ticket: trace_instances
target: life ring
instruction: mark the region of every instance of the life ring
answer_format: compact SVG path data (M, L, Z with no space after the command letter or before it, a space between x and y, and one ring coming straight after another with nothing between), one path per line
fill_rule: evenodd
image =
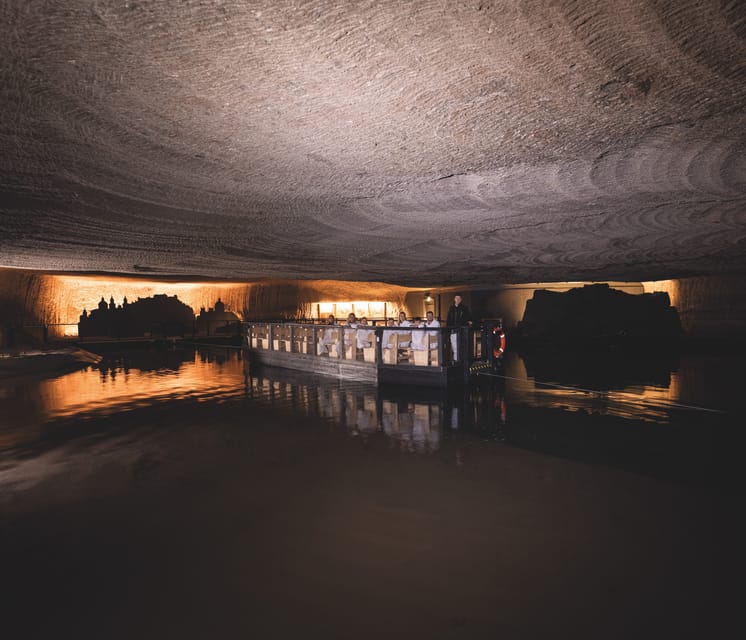
M504 353L506 346L506 337L504 332L501 327L493 327L493 336L495 336L493 351L493 357L497 359L502 357Z

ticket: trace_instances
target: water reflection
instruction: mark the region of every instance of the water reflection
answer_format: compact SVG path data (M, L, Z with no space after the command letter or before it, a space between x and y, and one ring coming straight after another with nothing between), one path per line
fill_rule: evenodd
M429 390L407 389L405 397L399 397L395 390L362 383L352 383L320 378L304 378L303 374L276 368L247 365L247 395L255 401L267 402L276 407L290 407L306 416L325 419L335 425L345 428L349 435L366 442L376 434L384 434L390 446L406 452L432 453L439 450L443 429L449 426L445 422L446 408L451 402L450 397Z
M737 398L735 360L709 358L708 387L697 384L699 360L667 361L636 369L628 362L605 374L598 362L595 376L576 364L566 369L509 354L502 369L478 376L471 385L449 389L379 386L320 377L296 371L259 367L246 360L240 350L227 348L181 349L108 354L100 364L52 379L5 381L0 385L0 449L30 446L54 433L56 422L101 418L117 414L121 429L136 429L143 414L127 423L127 413L166 406L177 422L196 401L218 416L216 404L232 403L243 417L256 403L286 413L290 422L305 424L304 417L323 422L366 445L380 445L409 454L432 455L447 444L490 441L539 450L556 455L625 464L639 469L641 457L649 469L674 450L685 461L703 446L702 434L714 433L706 421L710 415L731 417L725 409L709 412L705 409L722 407L723 395ZM678 431L660 429L673 424ZM93 428L107 429L103 421ZM229 424L233 417L222 417Z
M87 416L103 416L171 401L194 399L198 401L214 401L243 395L244 386L243 364L240 351L219 350L203 351L192 349L136 350L107 354L100 363L56 378L12 380L0 382L0 448L9 448L33 441L45 433L45 424L57 419Z
M505 358L505 368L499 372L508 381L507 398L510 403L577 411L664 424L669 423L673 412L681 410L722 413L732 408L738 371L735 358L718 357L719 366L711 370L708 385L696 374L701 364L701 358L683 358L670 354L654 357L631 357L613 352L585 354L533 354L521 357L514 353ZM700 385L682 384L682 381L696 376Z
M212 400L241 394L243 381L240 351L199 351L191 349L156 351L136 351L114 355L78 375L65 376L44 382L41 391L45 401L46 413L49 418L65 417L83 413L107 414L166 401L193 398ZM98 374L99 384L92 383L91 376Z
M723 493L685 490L670 482L597 466L601 463L684 478L708 470L706 428L678 432L668 426L508 400L520 383L500 378L477 379L474 385L449 391L376 387L251 366L237 351L117 354L98 367L48 381L23 381L20 405L13 393L0 393L2 431L30 444L35 429L42 444L0 454L0 513L3 521L4 577L11 590L9 629L23 629L26 637L48 637L63 627L76 630L76 637L134 637L144 629L157 629L157 635L187 637L242 636L296 637L309 629L334 637L351 620L364 620L363 635L386 636L392 627L414 629L414 637L441 637L453 631L465 637L494 637L508 629L528 629L528 637L551 635L558 625L579 619L577 637L604 634L610 619L626 621L619 638L645 628L667 638L674 623L679 636L689 623L680 611L695 611L704 629L710 622L711 581L720 562L722 532L736 530L713 509ZM26 430L11 416L36 411ZM550 623L531 627L539 610ZM320 619L338 626L320 627Z
M613 466L687 482L710 483L722 453L718 450L727 434L720 428L728 414L684 408L676 388L635 385L614 390L542 386L541 382L521 373L523 362L517 357L507 360L504 371L477 377L472 384L447 390L377 386L304 376L298 372L246 364L247 394L252 400L292 411L295 417L322 418L369 446L384 443L388 448L409 454L431 455L449 446L442 459L462 464L468 448L483 443L497 443L584 462Z
M707 369L702 373L699 361L678 358L637 360L586 358L564 359L508 354L503 369L480 376L472 387L450 390L381 388L305 375L301 372L253 368L236 349L171 349L108 354L100 364L52 379L5 381L0 386L1 446L9 446L9 431L28 428L58 418L95 413L104 415L143 406L190 398L208 402L238 396L245 393L247 397L283 405L344 424L352 435L364 437L378 430L391 436L402 448L429 451L437 449L442 429L470 429L502 437L499 429L507 423L509 404L577 411L661 423L669 422L672 410L724 410L738 393L730 367L709 356Z

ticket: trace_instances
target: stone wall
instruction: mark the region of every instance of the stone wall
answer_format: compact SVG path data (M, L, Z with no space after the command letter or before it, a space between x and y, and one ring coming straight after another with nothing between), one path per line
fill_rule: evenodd
M538 289L527 303L523 320L518 325L518 337L534 340L548 340L555 345L567 348L580 343L595 344L600 340L613 342L621 340L625 343L636 340L655 341L678 339L681 335L681 326L676 309L670 305L669 295L665 292L631 294L610 287L606 284L591 284L561 292Z
M728 276L696 277L668 281L644 283L646 292L665 291L670 295L672 305L678 309L683 329L687 336L695 338L728 338L735 337L742 340L746 331L746 277L737 275Z
M270 319L310 316L312 303L324 301L376 300L389 302L391 308L403 308L410 315L423 315L427 308L433 309L443 320L456 288L428 289L434 300L429 306L424 303L424 289L407 288L383 283L366 283L318 280L312 281L276 280L257 283L238 283L226 289L226 285L205 283L199 290L199 304L211 305L220 296L228 307L245 319ZM733 275L720 277L700 277L639 283L609 283L611 287L631 294L665 292L678 311L685 335L699 338L741 336L746 332L746 291L743 286L744 277ZM18 334L17 328L23 326L71 322L77 323L82 308L71 308L69 285L60 283L60 277L27 271L0 269L0 347L8 346L9 336ZM566 291L579 283L531 283L533 284L497 286L493 289L459 289L477 319L503 317L506 329L515 328L524 315L526 304L536 290ZM96 290L95 302L102 295L109 296L109 290Z

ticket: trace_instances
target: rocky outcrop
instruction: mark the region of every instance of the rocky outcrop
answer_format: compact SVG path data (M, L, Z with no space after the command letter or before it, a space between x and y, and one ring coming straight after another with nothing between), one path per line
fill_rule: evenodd
M671 307L668 293L649 293L634 295L613 289L604 284L595 284L562 292L537 290L527 303L523 320L518 324L516 336L523 345L539 343L557 350L574 349L584 345L591 346L620 344L632 345L637 341L643 341L646 345L675 340L681 337L681 326L676 308Z

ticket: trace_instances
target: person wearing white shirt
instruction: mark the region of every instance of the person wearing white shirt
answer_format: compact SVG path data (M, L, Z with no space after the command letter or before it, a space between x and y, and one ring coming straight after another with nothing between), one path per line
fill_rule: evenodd
M426 315L426 319L423 326L427 327L436 328L441 326L440 321L434 318L434 313L431 311L427 311ZM428 338L428 342L432 344L432 348L436 348L438 341L440 332L431 331L427 332Z
M319 345L319 355L329 355L329 346L335 342L335 330L334 326L336 322L334 315L329 315L329 316L326 322L327 326L322 335Z
M368 339L370 335L371 329L369 325L366 317L362 317L359 321L358 325L357 334L357 348L362 349L371 346L371 343Z
M394 349L394 341L393 336L396 332L395 330L385 329L382 333L382 344L384 349ZM388 318L386 322L386 327L395 327L395 322L394 318Z
M345 324L344 334L344 338L345 348L346 348L356 343L356 338L358 323L357 319L354 313L349 313L347 320Z
M410 327L412 326L411 322L407 320L406 313L402 310L399 314L399 320L398 327ZM410 346L410 342L405 340L399 342L399 347L403 348L407 348Z
M422 351L426 350L428 347L428 332L413 330L412 335L411 346L413 350ZM415 317L412 324L413 329L419 329L423 327L421 318Z
M430 327L441 327L439 320L435 319L433 311L428 311L426 314L426 319L423 326ZM437 335L437 332L429 332L434 335Z

